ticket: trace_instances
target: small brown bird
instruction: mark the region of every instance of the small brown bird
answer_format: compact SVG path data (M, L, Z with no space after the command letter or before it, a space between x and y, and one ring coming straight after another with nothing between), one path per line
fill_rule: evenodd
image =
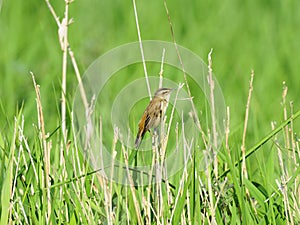
M138 127L138 131L136 139L135 144L136 149L138 149L145 134L148 131L152 128L155 128L159 126L164 115L166 111L171 92L173 91L173 89L167 88L161 88L156 91L154 96L152 100L150 102L143 114L142 117L139 122Z

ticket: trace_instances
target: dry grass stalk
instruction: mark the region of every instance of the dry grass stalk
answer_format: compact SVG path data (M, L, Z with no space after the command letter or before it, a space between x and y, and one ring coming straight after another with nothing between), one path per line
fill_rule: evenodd
M288 87L287 87L285 82L283 82L282 100L283 112L284 121L285 120L289 119L288 118L287 106L286 102L286 98L288 90ZM284 130L285 132L285 139L286 139L285 143L286 145L285 144L286 149L290 149L290 145L289 130L289 126L285 126Z
M246 165L246 136L248 123L249 115L250 104L252 95L253 87L254 72L252 69L251 73L251 77L249 85L249 89L247 102L246 107L244 123L243 135L242 140L242 144L241 148L242 154L242 177L248 179L248 177Z
M63 48L68 51L75 73L78 83L81 96L86 112L88 112L89 106L88 102L84 88L81 77L75 57L67 38L67 27L72 21L73 20L68 20L68 14L67 16L68 10L68 5L73 1L71 0L66 0L65 12L65 16L62 22L60 22L59 18L56 13L49 0L45 0L46 3L50 12L55 20L60 32L60 38L59 36L60 43ZM64 93L64 90L63 93L62 97L65 98L66 89ZM65 121L62 118L62 122ZM62 79L62 84L64 81ZM66 57L66 55L63 56ZM62 85L64 88L63 84Z
M68 35L69 15L69 0L65 0L65 6L64 17L60 25L59 30L59 38L63 53L62 66L62 85L61 106L61 112L62 122L61 120L62 126L62 131L64 142L65 145L67 140L66 118L66 97L67 89L66 85L67 73L67 57L68 39ZM64 161L62 152L63 150L63 144L61 147L61 162L63 159Z
M182 174L179 185L178 190L178 192L174 195L176 195L174 203L173 210L171 210L171 215L169 220L169 224L172 224L173 219L176 209L179 199L180 198L182 197L185 183L187 179L188 175L188 166L189 165L185 164L183 169ZM191 146L185 145L184 146L185 148L189 148L188 151L189 152L191 152L192 144ZM184 132L183 135L182 133L183 137L184 137Z
M208 79L210 90L210 104L211 110L212 129L212 151L213 155L214 171L215 177L218 177L218 167L217 152L218 142L217 138L218 138L217 130L216 126L217 126L215 115L214 93L214 83L212 69L212 60L211 55L213 50L211 48L211 50L208 55Z
M45 215L46 221L48 224L50 219L51 211L51 199L50 186L51 184L49 179L50 169L50 149L48 149L48 147L46 138L44 119L40 93L39 87L36 83L34 76L35 75L31 72L33 82L36 94L37 107L38 117L38 127L40 131L40 139L42 142L42 144L44 152L44 186L46 190L47 199L46 204L47 211L47 215Z
M230 126L230 109L227 105L226 111L226 115L225 128L225 147L227 151L229 157L231 157L230 152L229 142ZM229 169L228 168L227 162L225 165L225 170Z
M163 68L164 64L165 52L165 48L163 48L162 54L161 65L159 75L159 79L160 77L159 82L159 88L162 88L163 87L162 83L163 85L163 72L164 72Z
M166 0L164 0L164 4L166 12L168 19L171 32L171 34L174 45L181 67L182 71L183 71L183 75L186 87L187 87L187 89L193 112L193 114L197 127L200 132L201 133L203 142L206 148L207 148L207 146L205 134L201 126L199 118L195 107L189 86L187 79L186 73L185 71L183 62L181 58L175 38L175 36L173 26L171 20L171 19L167 5L167 4Z
M133 0L133 4L135 17L136 26L138 34L138 36L140 47L141 54L143 67L144 71L145 77L146 82L149 96L150 100L152 100L152 98L150 86L148 78L148 75L146 65L144 54L142 42L140 30L139 26L138 17L136 6L136 4L135 0Z
M138 224L143 224L142 219L140 207L139 202L136 195L137 195L133 179L131 175L129 170L128 153L125 149L124 145L122 143L122 151L125 162L126 171L127 173L127 177L129 182L129 186L131 191L134 205L136 213L137 218L138 220Z

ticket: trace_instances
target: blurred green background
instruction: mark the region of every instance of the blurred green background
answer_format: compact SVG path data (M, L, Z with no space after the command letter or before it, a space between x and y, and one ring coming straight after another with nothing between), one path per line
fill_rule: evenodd
M233 130L241 130L244 118L244 114L248 91L251 69L255 71L254 89L250 112L249 131L253 136L255 140L270 130L270 121L281 121L283 116L281 104L282 82L286 80L289 90L288 100L293 100L295 109L299 109L300 59L300 46L299 42L300 32L300 1L296 0L253 0L241 1L237 0L225 1L217 0L213 1L197 0L173 0L167 1L177 43L188 48L197 54L207 62L207 55L213 47L213 69L221 87L227 104L231 109L231 125ZM3 0L0 16L0 131L4 132L11 126L13 116L24 103L25 125L29 131L37 120L36 111L35 94L30 73L32 71L41 87L42 100L46 123L46 129L49 133L59 125L60 90L62 53L58 40L57 26L44 1L25 0ZM70 15L74 20L69 29L69 41L78 63L82 74L93 61L102 54L119 45L138 40L132 2L121 0L88 0L82 1L76 0L70 6ZM141 0L137 3L142 40L150 39L172 41L169 23L165 11L163 0L155 0L151 1ZM77 83L71 63L68 72L67 94L68 102L72 102ZM64 7L63 1L51 1L58 14L62 19Z

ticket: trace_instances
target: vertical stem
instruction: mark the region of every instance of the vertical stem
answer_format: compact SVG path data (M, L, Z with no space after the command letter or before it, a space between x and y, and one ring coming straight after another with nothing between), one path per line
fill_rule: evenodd
M184 79L187 89L190 100L194 115L196 124L202 136L202 139L205 146L207 149L207 144L204 131L203 130L201 126L199 118L197 113L196 108L193 101L192 95L190 90L189 85L186 74L183 62L181 58L175 38L175 36L173 26L171 20L171 19L167 5L167 4L166 0L164 0L164 4L170 27L171 33L172 38L177 55L178 59L180 63L183 74Z
M211 60L212 48L208 55L208 78L210 90L210 100L211 106L210 104L211 110L212 129L212 147L214 166L214 171L215 177L218 177L218 170L217 151L217 136L216 122L215 113L214 94L214 81L212 75L212 58Z
M69 20L68 16L69 4L69 0L65 0L65 6L64 17L59 27L59 38L61 46L63 52L62 61L62 82L61 87L62 85L61 102L61 117L62 121L61 122L62 134L63 140L61 141L60 152L60 166L63 168L60 177L62 181L64 176L66 175L65 171L64 154L64 146L66 146L67 140L66 119L66 97L67 89L66 85L67 71L67 63L68 35L68 26ZM63 190L61 186L59 192L60 196L60 199L64 198L63 197Z
M62 78L62 92L61 107L62 127L62 132L64 140L64 143L66 143L66 138L67 134L66 127L66 87L67 67L67 58L68 38L68 14L69 4L69 0L65 0L65 7L64 18L61 24L60 31L62 32L62 36L61 44L63 53Z
M85 91L83 85L78 67L75 59L73 51L72 51L70 46L68 42L67 46L68 50L73 66L78 82L80 92L82 99L86 112L87 112L89 107ZM55 20L57 25L61 30L63 24L59 21L59 18L56 13L54 9L50 3L49 0L45 0L46 4L47 4L48 8Z
M133 0L133 4L135 17L136 24L138 35L138 36L140 47L141 54L143 66L146 81L149 97L151 101L152 99L151 93L150 86L148 78L147 70L145 60L143 48L141 36L139 25L137 12L135 0Z
M210 213L210 224L216 225L215 211L214 206L214 195L212 187L211 169L211 166L207 166L207 167L205 171L206 176L207 180L208 196L209 201L208 201ZM206 162L206 165L208 165L209 162Z
M229 141L230 125L230 109L227 105L226 116L225 132L225 147L227 151L229 157L231 157L230 154ZM227 170L227 164L226 162L225 167Z
M249 87L248 99L247 100L245 116L244 123L244 127L242 141L241 152L242 150L242 172L243 176L242 177L248 178L246 166L246 159L245 161L246 155L246 149L245 144L247 128L248 121L249 115L249 111L251 98L253 89L253 84L254 72L252 69L251 73L251 77Z
M51 211L51 202L50 183L49 179L50 169L50 151L49 151L46 139L46 134L45 130L43 112L39 87L36 83L35 80L33 73L31 73L33 82L35 88L36 94L37 107L38 115L38 126L40 130L40 138L42 142L42 146L44 153L44 182L45 182L44 186L46 190L45 197L45 201L46 215L45 214L47 225L49 222Z
M288 115L286 114L288 114L287 109L286 98L288 90L288 87L287 87L285 82L283 82L283 88L282 97L283 113L284 120L287 120L288 119ZM284 128L285 136L285 147L286 149L290 149L290 145L289 130L289 126L287 126ZM290 154L289 152L288 150L288 154ZM288 158L290 158L289 156Z
M159 82L159 88L162 88L163 80L163 68L164 64L165 52L165 48L163 48L162 55L161 66L159 74L160 79Z

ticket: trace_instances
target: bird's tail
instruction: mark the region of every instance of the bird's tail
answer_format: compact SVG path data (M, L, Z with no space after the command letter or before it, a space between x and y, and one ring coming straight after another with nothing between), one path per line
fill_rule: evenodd
M138 149L145 134L145 131L143 130L139 130L139 131L136 138L135 143L135 148Z
M138 133L135 141L135 148L138 149L140 145L142 140L142 136Z

